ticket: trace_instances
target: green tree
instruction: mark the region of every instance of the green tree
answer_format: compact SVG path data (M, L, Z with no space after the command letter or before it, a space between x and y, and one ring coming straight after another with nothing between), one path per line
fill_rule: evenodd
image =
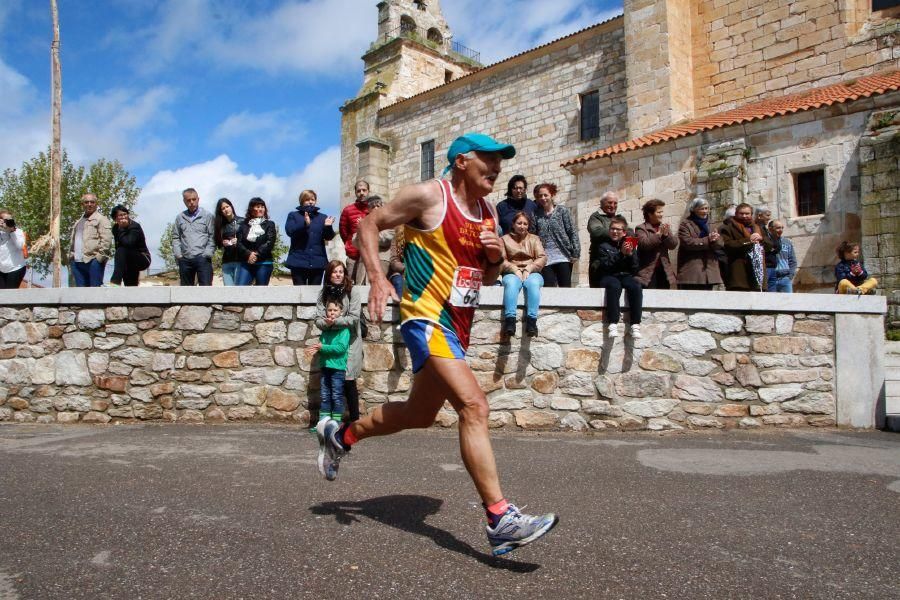
M172 271L177 270L177 264L174 255L172 245L175 230L174 226L174 222L170 222L165 228L160 240L158 253L165 263L164 271Z
M114 205L122 204L131 210L141 191L136 182L119 161L100 159L86 168L73 165L64 150L62 158L61 213L61 243L63 263L67 262L71 228L82 213L80 197L90 191L98 196L98 211L107 216ZM49 152L41 152L21 165L21 169L6 169L0 177L0 205L12 210L18 225L26 232L31 242L48 233L49 225L50 199L49 195L50 167ZM30 255L33 269L44 276L51 272L52 253L48 250Z

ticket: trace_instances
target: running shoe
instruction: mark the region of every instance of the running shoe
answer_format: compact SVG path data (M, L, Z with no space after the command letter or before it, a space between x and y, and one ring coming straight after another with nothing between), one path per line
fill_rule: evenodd
M326 475L324 463L326 451L325 447L324 426L328 419L321 419L316 426L310 429L310 431L316 434L319 447L317 458L317 466L318 470L322 476Z
M318 434L324 439L323 448L320 455L319 468L320 473L329 481L334 481L337 477L339 465L341 460L348 450L337 440L336 435L340 428L340 423L332 419L319 423L317 430Z
M494 556L500 556L536 540L551 530L558 522L558 516L552 513L541 515L529 515L521 513L515 505L510 504L506 512L502 517L495 528L486 527L487 536Z

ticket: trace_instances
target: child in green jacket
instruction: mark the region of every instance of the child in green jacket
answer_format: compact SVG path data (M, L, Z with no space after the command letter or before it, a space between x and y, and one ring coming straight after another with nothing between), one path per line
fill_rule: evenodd
M309 346L306 350L309 359L317 351L319 352L321 369L320 387L321 399L319 414L319 421L330 419L341 421L344 408L343 390L350 342L350 330L346 328L337 328L322 331L319 343ZM333 301L328 301L326 305L326 318L335 319L341 315L342 307L340 303Z

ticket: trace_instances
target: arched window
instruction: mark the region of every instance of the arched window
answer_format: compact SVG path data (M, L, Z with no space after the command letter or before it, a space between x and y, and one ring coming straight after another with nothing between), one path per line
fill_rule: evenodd
M440 32L437 28L430 28L427 33L427 39L432 42L433 42L439 45L443 45L443 38Z
M414 0L414 3L418 9L418 10L422 11L426 11L427 7L426 2L423 0Z
M417 27L415 21L411 17L407 15L402 15L400 21L401 25L400 27L401 31L401 35L412 33L416 31Z

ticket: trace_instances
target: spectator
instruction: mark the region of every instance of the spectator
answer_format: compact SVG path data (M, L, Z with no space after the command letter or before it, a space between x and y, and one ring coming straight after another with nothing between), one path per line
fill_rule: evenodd
M600 246L605 242L611 241L609 234L609 225L613 217L624 218L621 214L617 214L618 198L615 193L608 191L601 196L600 209L590 216L587 227L590 239L589 254L589 285L593 288L601 287L599 281L601 276L598 271L590 266L598 264ZM627 220L626 222L626 236L627 234Z
M580 258L580 241L569 210L564 206L555 206L557 187L551 183L541 183L534 188L534 195L538 205L534 215L537 233L543 245L547 258L547 265L542 272L545 285L549 287L571 287L572 265Z
M754 219L755 224L759 226L761 232L766 233L771 217L771 211L767 206L756 207Z
M130 218L129 210L124 205L117 205L112 210L110 215L113 221L112 234L116 245L115 249L113 273L109 283L114 286L138 286L140 272L148 269L151 263L151 255L147 247L143 230L140 224Z
M798 265L793 245L791 241L783 236L784 224L778 220L773 220L768 223L769 238L773 248L772 252L766 252L767 284L767 291L774 292L792 293L792 282L796 274Z
M506 195L506 199L497 204L498 219L502 235L510 233L515 215L519 212L526 212L532 223L529 233L535 233L533 218L537 206L535 202L527 197L527 180L523 175L517 174L510 178Z
M389 254L391 246L395 233L394 229L388 229L379 232L379 243L378 247L381 260L382 269L386 273L389 266ZM381 196L373 194L367 198L370 213L375 210L384 207L384 202ZM358 236L355 236L354 244L358 247Z
M214 221L214 240L217 247L223 249L222 260L222 274L224 286L232 286L236 285L238 271L241 261L238 250L237 239L240 228L244 221L243 217L238 216L231 201L226 198L220 198L216 205Z
M836 293L841 294L874 294L878 283L874 277L870 277L860 258L860 246L856 243L844 241L836 249L839 261L835 267Z
M639 267L637 250L630 241L626 241L627 223L623 217L615 216L610 219L609 232L609 241L603 241L598 249L595 269L599 276L600 287L605 288L606 319L608 336L614 338L620 335L618 324L620 317L620 296L624 288L628 301L631 325L630 332L633 338L641 338L640 326L642 315L643 288L635 277Z
M503 290L504 336L511 336L515 334L515 321L518 293L524 289L526 306L525 333L530 336L538 336L537 321L540 299L540 291L544 283L540 272L545 267L547 260L540 238L534 234L530 233L531 219L526 211L520 211L512 218L512 230L501 238L504 245L505 260L501 268Z
M287 216L285 231L291 241L289 254L285 264L290 270L294 285L321 285L325 267L328 261L325 242L333 239L336 233L333 227L335 218L321 213L317 204L317 193L313 190L303 190L299 196L299 206Z
M69 254L70 266L76 287L102 287L106 263L111 254L112 239L111 224L109 220L97 211L97 197L91 193L86 193L82 197L83 214L72 227Z
M369 212L369 204L367 200L370 191L369 184L363 180L358 180L354 187L356 199L354 203L345 207L340 215L339 232L344 243L347 256L347 272L351 280L358 285L364 285L367 281L365 267L360 258L360 253L353 241L360 222Z
M679 240L677 280L679 289L694 290L712 290L714 285L718 285L723 283L719 267L718 252L724 247L719 233L709 228L709 218L710 208L708 202L702 198L694 198L689 207L689 215L680 224L678 234Z
M23 281L26 271L27 248L25 232L18 228L10 210L5 208L0 208L0 289L18 289Z
M258 286L268 286L273 270L273 252L277 237L277 229L275 224L270 220L264 200L258 197L254 197L250 200L244 220L240 227L238 235L238 253L242 260L237 271L236 285L243 286L254 284Z
M675 289L677 285L677 279L674 268L670 263L668 251L677 247L678 240L671 230L670 225L663 222L665 202L657 199L650 199L642 207L645 222L637 227L639 271L635 278L639 281L644 288L657 289Z
M343 415L344 407L344 387L350 342L350 331L345 328L331 328L321 331L320 342L306 348L307 361L311 362L312 357L317 351L320 356L320 394L321 398L318 421L332 419L340 421ZM325 320L333 323L340 315L343 307L339 299L328 299L325 304Z
M724 283L728 281L729 275L729 260L723 244L715 250L719 264L720 274ZM726 209L723 216L723 226L730 225L735 215L737 205L732 203Z
M177 216L174 224L173 247L173 254L178 264L180 277L180 286L212 286L212 260L215 250L215 230L213 216L199 206L200 200L197 191L193 188L186 188L182 194L186 209Z
M766 289L765 272L763 265L763 252L771 250L771 242L762 233L758 225L753 223L751 206L743 202L736 207L735 216L719 229L728 261L728 277L726 281L726 289L732 291L760 291Z
M387 273L389 280L394 287L398 298L402 298L405 267L404 253L405 247L405 241L404 226L398 226L394 231L394 236L391 245L389 264Z
M363 359L362 346L363 335L362 306L360 290L347 275L344 264L337 259L328 263L325 270L323 288L316 306L316 327L323 332L332 329L348 329L350 334L350 342L344 386L345 405L349 413L349 422L359 420L359 399L356 381L361 372ZM338 301L342 308L339 316L334 319L328 319L325 309L328 300ZM311 425L318 420L310 420ZM315 431L314 425L310 430Z

